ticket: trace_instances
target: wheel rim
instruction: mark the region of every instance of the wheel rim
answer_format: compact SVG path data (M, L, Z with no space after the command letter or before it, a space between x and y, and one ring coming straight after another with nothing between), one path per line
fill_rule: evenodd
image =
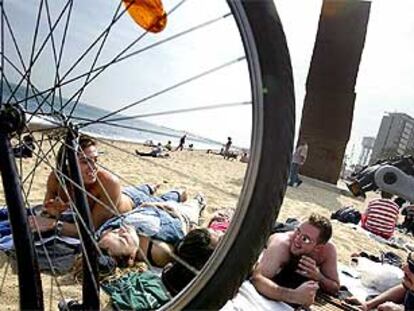
M247 19L243 12L241 4L235 1L230 1L233 13L239 21L239 25L245 41L245 46L248 50L250 66L250 73L253 77L254 85L253 90L254 104L256 108L253 117L254 117L253 144L251 148L254 158L261 159L263 129L261 127L263 124L263 109L261 100L263 88L261 82L261 71L257 71L258 61L251 32L247 23ZM210 267L210 274L206 269L202 272L201 277L197 279L193 289L196 288L196 292L200 291L208 280L217 269L225 258L225 255L232 246L239 232L243 221L237 222L232 223L230 232L218 249L217 253L221 254L212 261ZM249 185L244 184L242 192L241 201L235 219L244 219L247 212L248 206L256 186L253 183ZM246 180L256 180L259 169L260 161L254 161L249 164ZM184 295L179 298L177 305L182 307L188 304L197 293L189 294L188 290ZM5 58L2 58L2 62L5 63ZM26 98L31 97L26 94ZM276 208L274 212L278 212ZM66 2L71 4L71 1Z

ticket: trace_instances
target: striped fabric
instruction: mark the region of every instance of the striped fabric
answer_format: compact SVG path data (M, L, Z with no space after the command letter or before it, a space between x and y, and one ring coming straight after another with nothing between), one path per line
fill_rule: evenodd
M369 202L368 206L365 212L365 216L362 222L362 227L367 230L373 233L381 236L388 239L392 236L396 225L397 218L399 213L399 209L398 205L391 200L387 199L377 199Z

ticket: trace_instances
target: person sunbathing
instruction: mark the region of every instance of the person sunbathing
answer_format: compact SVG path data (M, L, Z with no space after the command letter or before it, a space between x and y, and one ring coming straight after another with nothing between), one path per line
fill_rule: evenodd
M309 306L314 303L316 291L320 288L329 294L336 294L339 289L339 279L337 271L337 255L335 246L329 240L332 234L332 227L329 219L317 214L313 214L293 232L277 233L270 236L267 245L252 273L251 282L259 293L270 299L296 305Z
M184 238L185 235L197 226L199 214L205 205L205 200L199 193L194 199L179 203L170 201L166 202L156 202L144 203L128 213L111 219L106 222L97 230L98 242L99 247L103 250L118 263L125 265L130 266L136 261L143 261L147 260L152 266L162 267L167 263L171 261L171 254L174 249L174 245Z
M194 269L197 271L201 270L213 253L222 236L213 230L206 228L196 228L188 233L177 245L174 250L175 258L179 258L179 260L173 260L165 266L162 272L161 278L164 285L172 296L175 296L189 284L196 276Z
M146 157L144 156L151 157L169 157L169 153L164 151L164 150L161 143L158 143L155 147L154 146L150 152L140 152L139 150L135 150L135 153L139 156L141 156Z
M89 137L82 135L79 139L79 150L77 154L81 176L83 181L94 227L96 228L115 215L127 212L131 210L133 206L128 198L121 190L121 185L119 179L113 174L97 165L99 155L96 141ZM58 235L77 237L78 231L75 224L61 221L56 219L61 213L69 208L71 202L74 198L74 187L68 179L69 168L66 164L66 146L62 145L59 151L56 159L57 169L51 172L48 177L46 192L44 200L44 209L47 215L54 217L46 217L41 215L29 217L29 224L32 230L47 231L56 229ZM62 186L63 182L67 184L67 189Z
M79 143L80 150L77 154L79 166L85 189L94 227L97 228L102 225L105 221L116 215L128 212L145 201L185 200L187 195L183 192L174 191L157 198L153 195L157 187L147 186L134 186L122 188L119 180L115 175L108 171L97 165L99 154L96 141L87 136L80 136ZM69 169L65 163L65 146L63 145L60 149L57 156L56 163L57 170L50 172L47 182L47 187L43 207L46 215L29 216L29 224L32 230L42 232L55 230L58 235L77 237L78 233L76 226L73 222L64 221L58 218L64 211L68 210L73 199L73 187L70 181L66 180ZM67 185L67 189L62 188L62 181L57 178L63 174L65 177L59 178L64 180Z

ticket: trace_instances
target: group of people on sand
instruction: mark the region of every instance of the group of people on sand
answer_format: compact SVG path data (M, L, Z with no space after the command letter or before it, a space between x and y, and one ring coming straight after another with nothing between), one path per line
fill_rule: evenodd
M125 267L132 266L138 261L145 261L152 267L166 268L161 277L170 293L178 293L194 276L193 272L185 274L183 266L174 259L178 257L185 260L187 265L200 269L202 263L206 262L229 224L230 215L216 214L205 227L199 226L199 218L206 206L206 199L200 192L190 199L184 189L173 189L157 197L158 185L142 184L144 185L122 187L119 179L112 173L98 165L99 152L96 142L91 137L81 136L79 140L78 162L86 193L96 238L99 255L108 257L117 266ZM75 223L74 217L60 217L74 206L73 202L75 187L68 183L64 186L62 172L69 172L65 158L65 149L63 145L57 154L56 167L48 176L46 192L41 213L35 212L29 213L28 222L33 232L41 233L52 232L59 237L78 237L78 226L83 225ZM179 272L186 275L177 276Z
M219 155L223 157L224 159L229 160L235 160L239 159L240 162L244 163L248 163L250 158L248 153L247 152L243 152L241 153L231 148L233 142L231 137L228 137L226 142L223 146L218 152L211 149L207 149L206 153L210 154Z
M181 151L184 149L187 136L187 134L184 134L184 135L180 137L179 143L176 148L173 148L172 143L170 140L163 146L161 142L160 142L156 145L152 144L151 147L152 149L148 152L142 152L137 149L135 150L135 154L139 156L147 157L162 158L168 157L170 156L169 152L176 151ZM193 143L188 145L188 151L192 151L194 147Z
M184 189L173 189L161 195L157 195L158 185L145 184L138 186L122 187L119 179L113 174L98 165L99 152L96 142L91 137L81 136L79 142L78 160L91 215L99 254L108 258L118 267L131 267L138 261L145 261L152 267L162 268L161 280L171 295L175 295L190 282L194 275L186 265L200 269L211 255L229 226L232 214L226 213L216 213L206 226L200 227L199 218L206 206L206 198L200 192L191 199ZM337 251L335 245L330 241L333 234L332 226L329 219L313 212L307 219L291 231L272 234L249 278L257 291L268 299L285 302L294 306L309 306L313 304L318 290L336 296L340 287L337 265ZM78 237L77 224L71 219L60 217L73 206L72 199L76 188L69 183L64 187L62 172L69 172L65 158L65 149L63 145L57 154L56 169L49 174L42 213L29 216L29 224L33 231L47 232L52 231L58 236ZM412 271L407 263L403 266L404 278L401 284L369 301L359 303L360 309L399 310L409 309L414 300L414 255ZM373 225L373 221L367 216L366 226Z

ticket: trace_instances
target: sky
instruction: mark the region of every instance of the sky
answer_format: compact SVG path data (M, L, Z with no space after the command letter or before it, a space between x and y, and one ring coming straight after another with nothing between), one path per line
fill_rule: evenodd
M359 156L362 137L367 136L376 136L378 131L381 120L385 112L404 112L414 117L414 60L411 55L414 48L414 20L412 15L414 11L414 2L407 0L372 0L365 44L360 65L355 89L356 97L353 122L350 140L348 144L347 153L353 156L355 162ZM291 0L289 1L275 1L286 35L291 56L294 73L296 99L297 125L299 125L305 92L305 84L317 29L318 20L322 1L311 1Z
M208 26L144 52L139 55L106 70L88 86L81 98L83 102L112 111L146 97L151 98L123 112L131 115L169 110L250 101L249 79L245 60L239 61L214 73L155 97L152 95L204 71L234 60L244 55L238 32L231 16ZM353 158L358 158L362 136L376 136L384 112L404 112L414 116L414 61L411 56L414 50L414 0L373 0L365 43L355 89L357 95L351 136L347 152L353 151ZM286 35L292 63L296 102L296 127L299 127L305 92L305 84L313 49L322 1L318 0L274 0ZM249 147L251 124L251 110L249 106L241 105L236 107L145 118L147 121L225 142L230 135L236 146ZM99 2L99 6L91 6L89 1L74 1L74 9L63 51L64 59L60 65L59 74L62 76L96 36L107 26L119 1L104 0ZM145 35L131 51L144 47L208 20L230 12L224 0L186 0L178 9L173 8L180 2L176 0L163 1L169 15L166 29L160 33ZM6 1L6 9L24 59L29 59L34 29L33 23L38 7L29 4L25 1ZM105 64L116 56L120 50L145 32L125 14L111 31L97 64ZM53 46L49 41L34 66L31 78L39 89L48 89L55 79L56 67L53 60ZM94 59L91 52L67 77L73 77L85 72ZM66 2L62 0L47 1L54 20ZM18 64L16 51L11 43L11 37L6 31L6 53ZM82 85L78 82L65 86L62 90L64 96L69 97ZM45 38L48 28L47 19L43 17L38 38ZM11 80L19 80L18 74L7 63L4 68ZM54 31L56 43L63 35L63 22ZM96 52L99 44L91 50Z

